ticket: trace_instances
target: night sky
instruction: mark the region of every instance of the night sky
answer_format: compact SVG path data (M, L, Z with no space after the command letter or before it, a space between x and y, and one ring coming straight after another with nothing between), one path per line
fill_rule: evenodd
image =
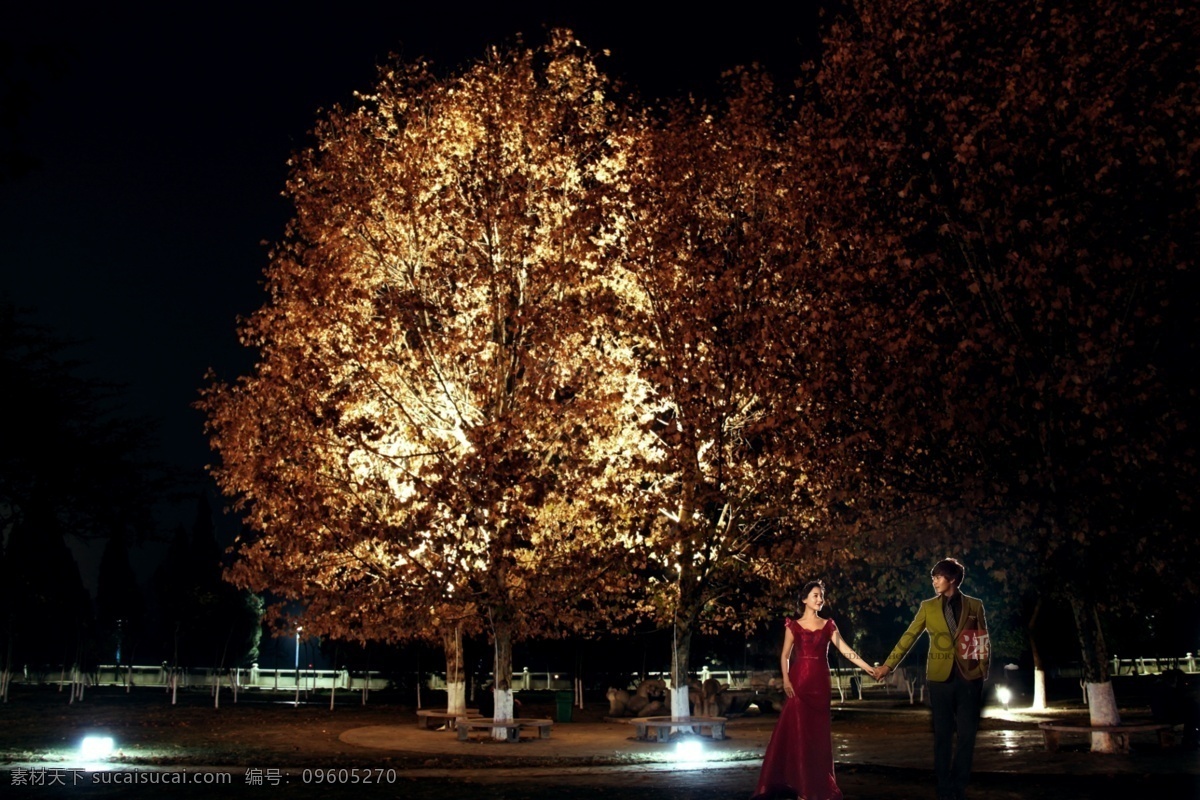
M165 6L99 12L49 11L0 25L0 86L8 103L12 86L29 86L30 106L0 132L34 163L24 175L0 183L0 299L37 310L34 318L62 336L89 342L79 350L94 375L127 384L128 411L161 420L161 459L198 477L210 457L199 412L190 408L209 368L227 380L249 370L254 354L236 343L236 319L262 305L261 279L269 242L279 239L291 211L281 196L289 154L304 146L319 109L349 101L352 91L372 88L376 66L392 51L408 59L426 55L442 70L466 63L520 32L536 42L544 26L568 26L593 51L609 49L606 70L648 97L713 90L722 70L757 60L788 81L811 54L816 27L810 3L782 15L740 4L725 15L666 16L648 5L579 8L494 5L482 11L458 4L396 4L379 9L338 2L306 12L296 4L252 11L208 5L187 11Z

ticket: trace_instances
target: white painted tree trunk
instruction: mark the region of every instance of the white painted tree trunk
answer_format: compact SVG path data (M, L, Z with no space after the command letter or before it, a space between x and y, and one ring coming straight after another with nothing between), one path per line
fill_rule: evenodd
M1091 726L1120 725L1120 718L1111 681L1100 683L1086 683ZM1091 752L1104 753L1122 753L1128 751L1128 737L1120 734L1092 733Z
M447 700L447 712L453 714L461 714L465 712L466 708L466 683L463 679L451 682L448 682L446 686Z
M488 612L492 616L495 656L493 672L494 680L494 709L493 720L498 721L508 721L514 718L513 711L514 707L512 685L512 629L511 612L507 607L498 606ZM493 729L492 737L499 740L507 738L507 732L503 729Z
M682 719L690 716L689 686L686 683L681 686L673 685L669 693L670 698L671 716L672 719Z
M497 688L493 690L494 696L494 711L493 720L498 721L508 721L513 719L513 693L511 689L503 689ZM505 740L508 732L502 728L492 730L492 738L499 740Z
M446 677L447 713L463 713L466 708L466 685L464 665L464 657L461 632L461 624L457 624L452 628L444 629L442 635L444 655L446 662Z
M1040 711L1046 710L1046 678L1045 671L1041 669L1034 669L1033 699L1031 710Z

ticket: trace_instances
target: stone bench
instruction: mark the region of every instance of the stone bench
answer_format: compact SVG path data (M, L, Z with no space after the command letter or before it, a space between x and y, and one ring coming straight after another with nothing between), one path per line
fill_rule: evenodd
M674 719L667 716L633 718L627 721L636 727L636 739L667 742L672 728L691 728L693 733L703 736L702 729L707 727L712 740L724 740L727 717L715 717L693 716Z
M445 726L454 727L454 722L461 717L479 717L479 709L466 709L460 713L456 712L452 713L444 709L418 709L417 713L417 728L424 730L432 730Z
M549 739L553 722L549 719L521 718L499 721L488 718L459 718L456 724L459 741L468 741L471 730L486 730L490 733L497 729L504 729L506 733L505 740L509 742L519 741L520 731L525 730L535 729L540 739Z
M1174 743L1173 725L1163 723L1135 723L1100 726L1092 726L1083 721L1045 721L1037 725L1043 734L1046 749L1051 752L1058 751L1061 733L1078 733L1082 734L1105 733L1127 736L1134 733L1157 733L1161 747L1168 747Z

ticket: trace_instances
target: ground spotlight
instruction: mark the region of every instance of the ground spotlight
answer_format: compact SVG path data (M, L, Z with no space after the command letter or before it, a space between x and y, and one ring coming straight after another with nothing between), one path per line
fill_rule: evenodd
M996 697L1004 706L1007 711L1010 702L1012 699L1012 692L1007 686L999 686L996 691Z
M107 758L112 752L114 748L114 743L112 737L106 736L97 736L93 735L84 737L80 746L80 754L83 760L88 761L98 761Z
M676 745L675 750L675 760L678 762L700 762L704 760L704 749L700 741L694 738L682 738Z

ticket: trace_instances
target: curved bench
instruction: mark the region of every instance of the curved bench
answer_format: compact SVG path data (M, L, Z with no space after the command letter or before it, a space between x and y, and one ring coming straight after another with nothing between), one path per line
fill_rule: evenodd
M1093 726L1085 722L1071 721L1045 721L1037 725L1043 734L1046 749L1051 752L1058 751L1061 733L1079 733L1083 734L1108 733L1127 736L1134 733L1158 733L1160 746L1166 748L1174 743L1173 725L1164 723L1133 723L1113 725Z
M708 728L712 740L724 740L727 717L715 717L693 716L674 719L668 716L629 718L628 723L635 725L637 730L636 739L667 742L672 728L691 728L694 734L703 735L702 728ZM654 736L649 735L652 731Z
M540 739L549 739L553 721L549 719L519 718L498 721L491 718L459 718L456 723L459 741L469 741L469 735L472 730L486 730L490 733L498 728L506 731L505 741L514 742L519 740L521 730L535 729Z
M466 709L460 713L456 712L452 713L444 709L420 709L416 711L417 717L417 728L424 730L432 730L446 725L453 727L456 720L461 717L479 717L479 709Z

